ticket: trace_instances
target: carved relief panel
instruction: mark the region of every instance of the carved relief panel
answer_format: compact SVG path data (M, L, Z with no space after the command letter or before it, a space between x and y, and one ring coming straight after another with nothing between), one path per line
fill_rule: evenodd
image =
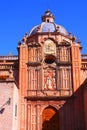
M55 69L49 68L45 68L44 71L44 89L47 90L55 90L56 88L56 81L55 76L56 78L56 73Z
M45 41L44 50L45 55L48 54L56 55L56 47L53 41L49 39Z

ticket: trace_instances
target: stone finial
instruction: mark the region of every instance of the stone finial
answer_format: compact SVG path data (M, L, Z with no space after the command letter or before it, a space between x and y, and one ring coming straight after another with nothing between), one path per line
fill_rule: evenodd
M19 47L21 45L21 41L19 39L18 43Z
M39 32L41 27L39 25L37 28L37 32Z
M72 38L72 41L75 42L76 41L76 37L75 34Z
M79 38L77 42L79 44L81 44L81 42Z
M69 35L72 39L72 32L69 32Z
M25 35L26 36L29 34L26 32Z
M57 26L57 32L60 32L60 28L61 27Z
M26 39L28 37L28 33L26 31L25 35Z
M24 36L22 40L23 44L25 44L26 40L26 36Z

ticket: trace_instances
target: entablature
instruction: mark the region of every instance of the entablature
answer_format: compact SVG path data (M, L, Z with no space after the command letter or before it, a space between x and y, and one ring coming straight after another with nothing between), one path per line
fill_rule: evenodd
M53 90L27 90L27 97L26 98L35 100L39 99L37 100L43 100L41 99L45 100L43 99L47 100L49 97L50 100L54 99L52 100L61 98L66 97L70 97L73 93L72 94L72 89L61 89L55 90L57 89Z
M52 96L43 97L35 96L28 96L24 98L31 101L39 101L37 100L42 101L54 101L65 100L70 98L70 96L62 96L64 97Z
M70 61L66 61L64 62L56 62L57 66L71 66L72 64L72 62Z
M44 39L49 39L50 38L54 40L56 42L54 43L60 44L62 42L68 43L72 44L74 42L72 41L76 41L75 40L74 36L69 35L65 35L59 32L44 32L40 33L42 32L37 32L36 34L29 36L26 42L26 44L31 43L29 42L34 42L34 41L38 43L42 43L46 40Z

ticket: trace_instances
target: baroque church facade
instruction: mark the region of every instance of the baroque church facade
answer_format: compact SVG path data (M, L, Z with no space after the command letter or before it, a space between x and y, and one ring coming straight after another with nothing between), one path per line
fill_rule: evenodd
M51 11L47 10L42 17L42 23L39 25L34 27L30 32L30 34L26 33L22 40L22 42L18 42L18 56L12 55L14 56L0 56L0 129L3 130L87 130L87 72L87 54L81 54L81 48L80 40L77 40L75 36L72 35L72 33L68 33L66 29L62 26L55 23L55 19Z

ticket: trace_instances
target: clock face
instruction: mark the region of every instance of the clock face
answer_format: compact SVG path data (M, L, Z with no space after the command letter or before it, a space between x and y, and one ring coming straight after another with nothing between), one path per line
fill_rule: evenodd
M44 52L45 54L49 54L56 55L56 47L53 41L49 39L46 41L45 40Z

